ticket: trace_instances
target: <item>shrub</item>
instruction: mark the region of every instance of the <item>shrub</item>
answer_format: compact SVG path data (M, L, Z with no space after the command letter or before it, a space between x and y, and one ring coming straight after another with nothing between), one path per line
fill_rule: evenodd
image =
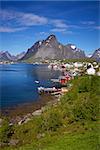
M42 119L41 125L42 131L56 131L62 124L62 118L60 113L58 109L53 108L53 109L47 111L43 114Z
M99 101L100 85L99 87L100 81L100 77L94 76L85 76L83 77L78 78L80 79L76 79L72 81L73 85L72 89L67 94L62 97L62 105L65 109L66 106L66 115L69 119L69 120L73 121L90 120L95 120L97 119L97 115L99 111L98 104L99 106Z
M90 92L91 88L91 79L90 81L89 77L84 77L86 78L81 78L79 83L78 86L78 91L79 93L84 92Z

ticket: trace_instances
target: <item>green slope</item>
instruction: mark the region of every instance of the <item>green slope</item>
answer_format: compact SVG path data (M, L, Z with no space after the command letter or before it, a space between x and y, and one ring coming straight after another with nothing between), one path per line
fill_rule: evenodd
M60 99L62 100L60 101L55 105L53 106L46 106L46 109L41 116L37 117L33 117L32 120L25 124L19 125L21 126L16 125L11 128L9 128L7 124L3 127L2 127L0 131L1 133L0 138L1 136L2 141L18 140L18 143L14 146L6 146L4 149L2 146L2 149L7 150L79 150L98 150L99 148L99 128L98 124L99 120L99 105L100 83L100 77L94 76L86 76L78 78L70 82L73 84L73 85L70 91ZM13 134L8 134L11 132Z

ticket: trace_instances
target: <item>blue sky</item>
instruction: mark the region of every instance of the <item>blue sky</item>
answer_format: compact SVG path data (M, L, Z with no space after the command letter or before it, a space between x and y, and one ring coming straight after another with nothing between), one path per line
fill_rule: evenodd
M100 47L100 41L99 43L100 33L100 23L99 25L100 15L99 9L100 3L97 1L44 1L12 1L1 1L0 18L0 51L5 50L3 51L8 51L12 54L16 54L25 51L33 45L37 40L41 40L46 38L51 34L55 34L59 42L63 43L65 45L69 43L72 43L77 45L80 49L84 50L86 54L91 54L96 49Z

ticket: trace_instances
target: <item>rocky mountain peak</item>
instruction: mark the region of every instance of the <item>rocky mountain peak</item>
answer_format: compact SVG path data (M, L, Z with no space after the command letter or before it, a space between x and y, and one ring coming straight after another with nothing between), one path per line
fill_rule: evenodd
M100 48L95 51L95 52L98 56L99 58L100 56Z
M48 36L46 40L50 40L49 41L53 40L57 40L55 35L51 34L53 35Z
M74 45L74 44L70 46L74 51L77 47L76 46L76 45Z
M100 62L100 48L96 50L95 50L91 58L95 59Z
M74 44L68 43L70 44L65 45L68 47L74 50L78 47Z
M48 36L46 40L43 41L44 45L47 47L57 47L58 46L58 42L56 36L55 35L51 35L49 36Z
M7 61L12 59L12 58L11 54L7 51L1 51L0 54L0 60L3 61L3 60Z
M24 57L23 56L23 60L29 59L31 57L35 60L36 58L36 60L40 59L38 60L51 59L64 59L79 58L84 58L85 56L84 52L77 48L75 44L69 44L65 46L63 44L59 43L55 35L51 34L53 35L48 36L45 40L41 41L38 41L29 49L28 50Z

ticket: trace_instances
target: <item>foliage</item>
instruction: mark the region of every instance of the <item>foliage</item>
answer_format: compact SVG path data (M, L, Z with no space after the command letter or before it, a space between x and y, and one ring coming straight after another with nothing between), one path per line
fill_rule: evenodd
M59 109L53 108L49 109L46 113L45 111L42 116L41 129L44 131L56 131L62 124L62 119Z
M80 77L77 81L77 79L73 81L73 86L71 90L66 96L62 97L62 102L65 106L66 105L66 114L69 114L69 119L71 115L73 119L72 121L77 121L85 119L86 120L95 120L97 119L97 115L99 112L98 103L99 105L99 95L100 87L99 89L100 78L95 76L89 76L91 77L86 76L84 77ZM65 102L66 100L66 103Z
M17 139L19 140L19 144L17 148L19 150L18 147L25 144L30 144L30 148L30 149L35 150L39 149L43 150L47 149L48 150L55 149L59 150L60 149L65 150L67 146L68 149L73 149L73 148L75 144L75 150L78 149L85 150L88 146L88 150L90 150L92 146L94 150L96 150L96 146L99 144L96 141L98 137L99 136L95 136L96 130L94 132L94 127L89 127L93 124L97 123L98 119L99 109L99 105L100 81L100 77L94 76L84 76L77 79L70 81L73 86L71 88L68 93L61 97L61 100L57 104L48 106L42 114L43 115L33 117L28 123L17 126L19 125L14 126L14 133L11 138L13 139ZM8 136L10 132L8 124L4 123L3 129L0 131L3 138L3 142L8 140ZM28 150L29 148L28 146L22 146L22 149ZM58 139L55 143L53 138ZM88 141L92 145L90 146L88 145ZM62 135L66 133L67 133L65 137ZM92 135L93 134L94 139L93 141ZM78 141L79 145L76 145ZM51 143L51 146L48 144ZM13 150L11 149L9 148L9 150ZM90 122L92 123L87 123ZM91 130L91 135L90 133Z
M9 126L9 123L7 118L3 118L3 122L1 127L0 128L0 142L3 143L8 143L11 136L13 132L12 128Z
M62 134L57 134L53 135L53 136L49 134L50 135L47 135L43 138L34 142L34 140L31 144L27 144L16 148L12 147L7 147L3 150L40 150L38 149L45 150L67 150L65 149L70 150L92 150L90 149L95 150L99 150L99 138L98 140L99 133L97 131L96 123L91 122L86 124L85 123L85 128L90 128L88 129L90 130L84 131L81 129L80 130L82 131L78 132L73 132L73 131L74 130L70 131L71 129L71 128L75 130L76 127L78 131L80 127L81 128L83 127L81 126L80 125L78 129L78 124L77 126L74 124L69 126L68 131L72 132L71 133L67 132Z
M91 63L97 60L90 58L82 58L80 59L66 59L61 61L65 63L74 62L91 62Z

